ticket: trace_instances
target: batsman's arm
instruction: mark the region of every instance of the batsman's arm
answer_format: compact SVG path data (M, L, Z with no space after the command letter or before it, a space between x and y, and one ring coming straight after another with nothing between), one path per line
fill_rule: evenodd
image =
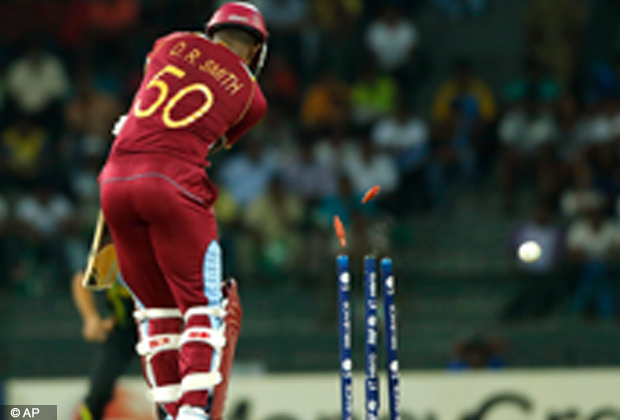
M262 92L256 83L254 83L252 95L240 116L238 121L220 138L210 147L209 155L223 149L230 149L247 131L258 123L265 115L267 108L267 102Z
M226 148L230 148L234 144L251 128L257 124L264 116L267 110L267 102L262 92L255 82L253 86L254 90L253 95L248 105L240 117L239 121L228 130L225 136L226 141L224 145Z

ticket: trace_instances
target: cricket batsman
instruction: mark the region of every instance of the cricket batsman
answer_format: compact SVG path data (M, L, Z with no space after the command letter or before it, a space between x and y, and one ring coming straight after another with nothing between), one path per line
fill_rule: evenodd
M254 5L242 2L229 2L219 8L207 23L205 33L176 32L157 40L147 58L145 74L99 179L103 214L115 245L121 272L138 308L136 314L140 338L137 348L153 400L162 406L170 417L181 420L221 420L225 398L241 321L241 311L236 282L223 282L221 252L213 209L218 191L205 172L208 155L218 148L229 148L266 113L266 101L256 80L266 54L267 32L262 15Z

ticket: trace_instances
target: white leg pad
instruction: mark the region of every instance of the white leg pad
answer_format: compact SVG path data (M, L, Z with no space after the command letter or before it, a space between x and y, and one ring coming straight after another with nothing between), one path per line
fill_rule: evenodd
M180 396L181 392L181 387L177 383L172 385L168 385L151 388L148 392L151 400L156 403L169 403L176 402Z

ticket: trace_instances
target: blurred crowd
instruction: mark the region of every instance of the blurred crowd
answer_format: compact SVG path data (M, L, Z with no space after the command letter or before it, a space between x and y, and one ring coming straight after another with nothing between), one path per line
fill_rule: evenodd
M510 237L511 249L520 273L521 290L504 310L503 318L508 321L537 319L553 314L562 313L578 317L588 315L609 321L617 316L617 279L619 275L617 261L620 254L620 148L620 56L593 63L578 63L580 48L587 11L579 2L567 2L564 10L554 8L553 1L541 1L529 9L528 54L523 76L508 85L504 91L506 109L498 122L497 134L500 146L498 157L498 172L503 198L503 210L509 213L515 210L515 193L520 184L528 185L536 198L529 217L515 228ZM528 262L518 258L519 247L529 240L541 245L540 257ZM564 35L548 41L554 33Z
M520 192L537 196L536 216L516 230L520 239L534 237L544 247L538 266L547 262L547 246L556 247L547 267L554 272L559 260L582 264L583 279L571 288L576 313L595 295L602 315L613 313L612 284L604 262L616 252L620 239L616 225L620 180L618 157L620 134L620 59L583 64L578 60L588 10L577 0L529 0L525 9L525 34L522 69L500 89L491 89L469 57L454 57L452 69L431 69L432 42L421 34L415 18L422 7L436 7L448 20L477 19L491 6L482 0L257 0L271 33L269 58L260 80L271 107L263 123L229 152L213 154L209 173L221 190L216 207L228 268L250 283L317 285L317 278L331 279L330 257L337 246L331 230L332 215L339 215L347 228L351 255L362 254L372 247L386 247L419 210L448 215L454 205L452 184L466 194L490 185L501 195L501 215L522 215ZM98 207L97 175L113 140L110 131L116 119L126 112L141 77L145 56L156 38L176 30L199 31L218 1L187 0L182 3L170 0L7 0L0 3L0 91L0 224L2 276L0 286L36 294L59 285L84 263ZM436 74L446 74L427 107L420 107L420 89ZM381 195L369 204L361 205L360 197L373 185L381 185ZM524 273L543 274L534 264L522 267ZM518 313L524 305L516 303L508 312Z

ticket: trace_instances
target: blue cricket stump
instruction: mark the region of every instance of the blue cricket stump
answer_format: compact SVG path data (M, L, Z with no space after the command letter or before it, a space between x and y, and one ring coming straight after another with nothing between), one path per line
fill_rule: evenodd
M387 355L386 360L388 380L388 385L390 420L401 420L400 403L399 369L398 354L397 323L397 318L395 298L395 280L393 274L393 263L391 258L382 258L380 265L381 277L383 296Z
M341 416L342 420L353 420L353 414L352 356L351 352L352 348L351 314L350 293L350 287L349 256L340 254L337 259L338 289L339 325L339 344L340 366L341 392Z
M377 304L377 295L378 291L377 282L376 259L374 256L365 256L364 261L365 304L365 329L366 333L365 346L365 400L366 420L377 420L379 409L379 383L377 363L378 363L378 327Z

